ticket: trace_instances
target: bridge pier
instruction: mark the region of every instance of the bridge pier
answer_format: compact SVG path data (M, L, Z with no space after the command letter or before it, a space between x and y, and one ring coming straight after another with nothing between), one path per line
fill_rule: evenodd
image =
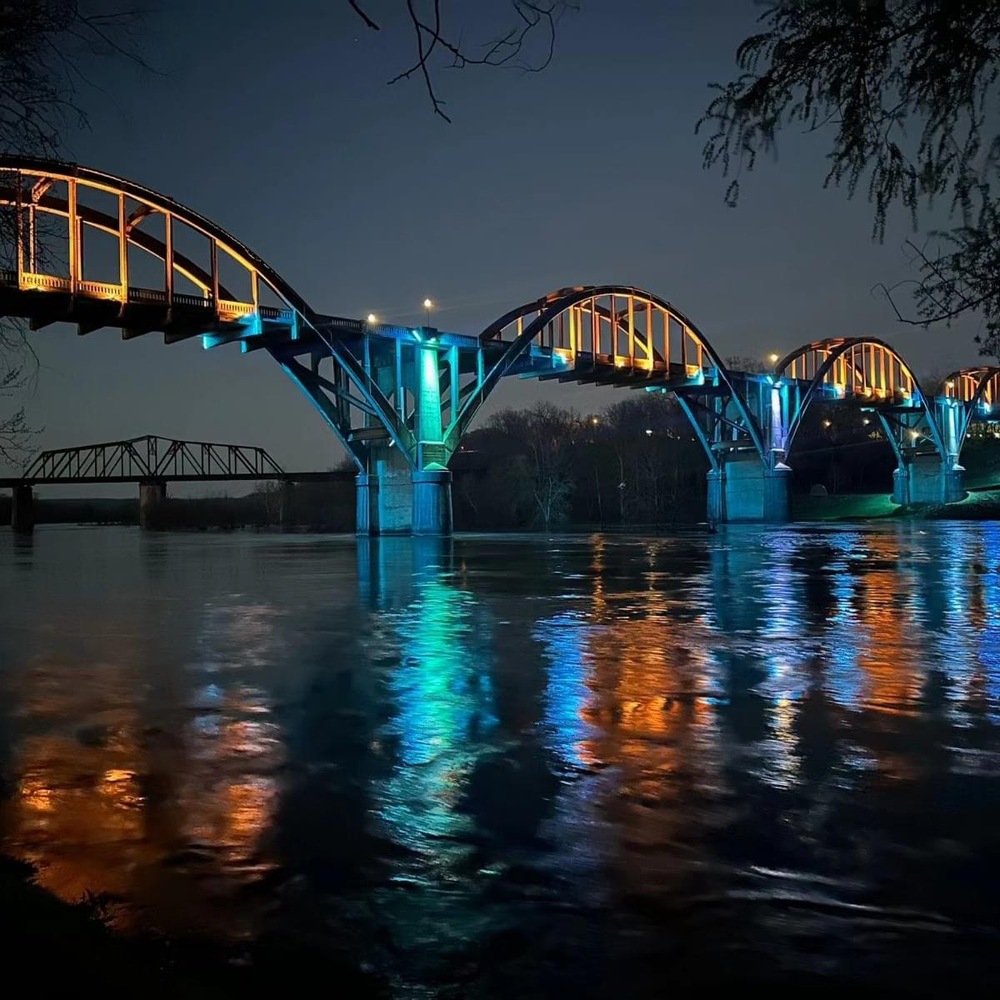
M720 467L708 472L708 492L707 513L710 523L756 522L786 523L791 520L791 497L790 485L791 469L781 463L769 468L756 454L742 454L732 458L720 457Z
M938 455L914 457L894 470L892 502L904 506L919 504L954 503L962 500L966 495L963 484L964 469L950 460L941 460Z
M13 487L11 510L11 526L14 532L24 534L31 534L35 523L34 516L34 497L31 485L21 484Z
M356 476L356 534L362 535L418 534L423 535L450 534L452 530L451 472L447 469L413 470L398 449L378 446L373 452L370 466L373 470Z
M162 480L143 481L139 485L139 525L141 529L149 530L157 528L156 514L166 497L166 483Z
M412 474L413 492L413 509L412 530L414 535L447 535L452 533L452 473L447 469L415 471Z
M279 500L278 520L281 527L289 527L295 525L295 492L294 483L288 480L284 480L281 484Z

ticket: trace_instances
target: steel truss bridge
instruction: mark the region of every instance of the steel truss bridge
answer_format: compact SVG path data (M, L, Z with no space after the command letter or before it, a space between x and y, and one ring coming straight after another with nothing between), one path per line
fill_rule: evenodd
M336 472L286 472L262 447L189 441L148 435L126 440L42 451L31 459L19 477L0 478L0 486L13 489L11 524L18 531L30 531L34 524L33 487L37 485L106 484L135 483L139 485L141 525L146 526L151 509L165 499L169 482L274 481L287 485L299 482L343 480L343 474Z
M357 464L358 532L446 533L452 527L449 461L487 398L503 377L515 376L637 388L674 394L704 448L709 464L709 518L716 521L789 519L789 462L808 404L819 399L856 404L876 416L898 460L892 495L898 503L949 502L962 498L961 450L972 422L989 419L1000 390L1000 368L976 366L952 373L940 386L923 387L891 344L865 337L827 339L804 344L763 374L728 370L702 331L667 300L632 286L610 285L567 287L508 311L477 335L373 323L318 312L258 255L213 222L161 194L119 177L61 162L0 156L0 207L12 216L9 269L0 273L0 315L24 317L35 331L55 322L74 323L82 335L104 327L120 328L124 340L160 331L168 344L200 336L206 349L236 344L242 352L266 350L300 389Z

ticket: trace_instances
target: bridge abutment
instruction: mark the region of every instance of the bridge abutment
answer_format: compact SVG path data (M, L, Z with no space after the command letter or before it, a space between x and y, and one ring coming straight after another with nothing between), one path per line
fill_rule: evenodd
M139 483L139 525L141 529L150 530L158 527L157 514L166 498L166 482L161 480L143 482Z
M707 519L712 523L760 522L769 523L785 523L791 520L790 468L780 463L771 469L755 454L723 459L719 468L708 471Z
M35 522L34 515L34 498L32 486L26 484L13 486L11 510L11 526L14 532L24 534L30 534L33 530Z
M962 500L966 495L963 485L964 469L950 461L942 461L937 455L913 458L894 470L892 501L903 506L925 504L952 503Z

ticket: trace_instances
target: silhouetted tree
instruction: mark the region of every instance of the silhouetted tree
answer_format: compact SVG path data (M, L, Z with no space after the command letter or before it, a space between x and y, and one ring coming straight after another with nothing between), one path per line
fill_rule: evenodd
M849 197L865 189L874 207L873 237L884 239L888 212L896 204L910 211L915 230L919 211L941 202L950 210L949 227L924 246L909 243L921 276L915 284L915 315L902 321L923 324L952 320L965 312L980 312L987 322L983 353L1000 352L1000 209L995 188L1000 168L1000 131L995 114L1000 92L1000 0L769 0L760 18L762 30L742 41L736 52L739 75L726 84L714 84L717 93L697 127L711 130L704 148L705 167L719 167L732 178L725 196L731 205L738 200L742 173L753 168L760 154L774 152L779 132L788 125L829 137L827 185L845 185Z
M762 373L771 370L771 365L763 358L741 355L732 355L725 357L724 362L725 366L731 371L739 371L751 373Z
M80 86L86 83L86 67L91 60L119 56L138 61L131 44L131 32L138 15L133 9L111 0L0 0L0 153L51 157L62 151L62 136L70 121L78 127L87 125L80 97ZM35 372L34 356L26 340L22 324L0 318L0 399L13 397L29 385ZM29 428L22 408L0 418L0 459L10 460L23 446ZM11 268L16 244L16 223L13 212L0 212L0 268ZM0 174L0 186L5 186L5 178Z
M541 402L527 410L505 409L494 415L488 423L491 427L502 432L513 440L521 442L524 450L522 461L515 467L515 476L533 500L538 523L547 531L568 518L573 481L570 458L571 448L579 422L575 414L546 402Z

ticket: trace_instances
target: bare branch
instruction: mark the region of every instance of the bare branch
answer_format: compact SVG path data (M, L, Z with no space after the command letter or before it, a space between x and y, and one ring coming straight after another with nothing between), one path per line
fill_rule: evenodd
M103 10L95 9L95 0L22 0L13 4L0 2L0 152L49 157L60 155L63 136L68 124L86 127L86 117L77 100L80 86L92 87L84 71L85 64L95 58L123 58L144 66L135 48L128 43L131 29L141 17L141 11L124 6L114 7L102 0ZM31 390L37 373L37 359L21 325L0 318L0 397L10 399ZM30 432L23 407L0 419L0 458L10 461ZM17 242L17 212L7 210L0 212L0 267L10 267Z
M380 31L380 26L363 10L358 0L348 0L349 5L368 27L376 31Z
M526 72L539 72L550 64L554 55L558 21L567 10L577 10L579 5L573 0L508 0L516 23L493 40L485 44L480 52L475 52L443 28L441 0L433 0L430 15L422 15L413 0L406 0L407 17L416 37L416 60L388 81L391 85L418 75L423 80L434 114L450 122L434 84L433 69L436 53L442 53L451 59L446 68L459 69L482 66L499 67L514 65ZM541 32L544 39L540 58L526 60L520 59ZM350 6L368 23L370 18L351 0Z

